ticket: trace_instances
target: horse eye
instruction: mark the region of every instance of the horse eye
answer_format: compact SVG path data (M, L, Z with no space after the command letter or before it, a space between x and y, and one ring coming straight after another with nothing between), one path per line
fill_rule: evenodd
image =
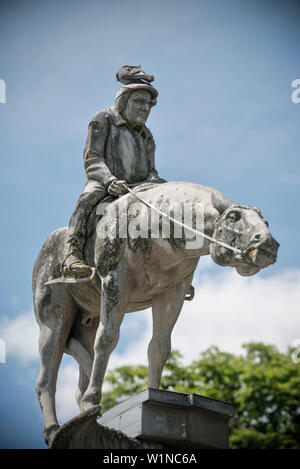
M228 218L229 220L234 222L238 221L241 217L240 213L236 211L234 211L230 212L227 216L227 220Z
M268 221L264 220L265 223L268 228L269 226L269 225Z

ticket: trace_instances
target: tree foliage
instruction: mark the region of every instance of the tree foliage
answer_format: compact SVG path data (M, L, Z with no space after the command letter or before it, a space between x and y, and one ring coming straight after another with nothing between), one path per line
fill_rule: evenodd
M259 343L250 343L243 346L245 353L239 356L228 353L222 352L216 347L211 347L202 353L199 358L187 366L182 364L182 355L177 351L173 351L165 366L161 383L161 389L177 392L198 394L233 404L235 413L230 422L230 448L254 448L269 449L300 448L300 363L294 363L291 359L291 349L285 354L279 353L275 346ZM129 397L147 388L147 380L148 370L146 366L122 366L109 373L106 379L106 391L103 396L103 411L107 409Z

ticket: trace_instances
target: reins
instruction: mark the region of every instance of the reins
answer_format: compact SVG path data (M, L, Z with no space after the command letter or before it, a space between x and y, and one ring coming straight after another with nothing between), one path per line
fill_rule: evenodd
M174 223L182 227L187 229L195 234L200 236L210 241L240 254L243 252L239 249L231 246L226 243L222 242L223 241L216 240L208 235L187 225L186 224L179 221L165 213L150 203L146 201L139 196L131 189L124 183L123 182L123 187L131 194L137 199L149 208L160 214L161 216Z
M165 213L156 207L152 204L146 201L139 196L131 189L127 185L123 183L122 186L139 201L152 210L153 210L168 220L188 230L193 233L202 237L210 241L226 248L237 253L242 254L242 251L223 242L215 239L206 234L187 225L179 221ZM52 279L45 282L45 285L51 285L59 283L72 284L78 284L76 283L91 281L95 277L96 271L95 267L91 267L92 272L90 276L85 278L66 277L63 275L59 278Z

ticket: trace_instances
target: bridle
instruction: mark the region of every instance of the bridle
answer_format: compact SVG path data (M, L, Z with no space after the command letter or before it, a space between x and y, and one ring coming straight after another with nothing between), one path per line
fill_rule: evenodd
M193 233L202 237L216 244L224 247L230 250L239 254L242 254L242 250L231 246L224 242L215 239L210 236L183 223L170 216L159 209L152 204L146 201L138 195L124 183L122 183L122 186L139 201L152 210L153 210L168 220L188 230ZM96 273L96 268L91 266L92 272L91 277L84 278L66 277L62 276L62 277L50 280L45 283L45 285L50 285L58 283L75 284L77 283L91 281L94 277ZM229 208L247 208L251 209L253 207L237 205L234 205ZM222 216L227 213L225 211Z

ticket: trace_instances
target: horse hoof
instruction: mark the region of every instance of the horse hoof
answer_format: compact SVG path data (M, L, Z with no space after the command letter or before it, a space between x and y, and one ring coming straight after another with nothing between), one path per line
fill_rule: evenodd
M85 411L95 406L100 405L101 397L101 395L100 390L96 389L91 389L93 390L87 390L83 397L82 402L83 411Z
M83 401L82 406L82 412L85 412L93 408L99 407L101 410L101 407L98 400L95 404L95 401L97 400L91 399L92 400L86 399L88 400Z
M48 447L49 446L50 446L58 429L60 428L59 425L55 424L52 425L44 429L44 433L43 431L45 441Z
M98 404L99 405L91 405L89 406L78 415L77 417L78 421L80 419L84 419L94 417L92 416L100 417L101 415L102 406Z

